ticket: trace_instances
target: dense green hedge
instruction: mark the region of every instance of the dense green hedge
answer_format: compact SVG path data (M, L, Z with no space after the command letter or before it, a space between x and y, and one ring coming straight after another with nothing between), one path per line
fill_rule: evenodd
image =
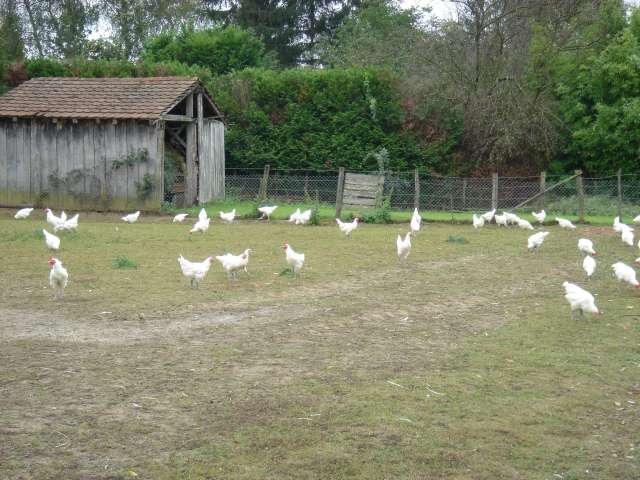
M413 134L403 129L404 113L393 85L394 76L387 72L358 69L334 69L318 70L304 69L278 70L249 69L217 78L209 84L210 91L227 117L228 130L226 136L227 165L233 167L261 167L267 163L276 168L334 169L341 165L351 169L373 169L377 167L375 155L383 149L388 151L389 167L395 170L403 170L425 165L426 153Z
M358 170L378 168L376 158L383 149L387 151L388 165L392 170L404 170L425 166L430 161L435 161L427 148L423 148L415 134L403 128L404 112L394 86L395 77L390 72L359 69L329 69L323 70L297 69L281 70L247 69L215 78L207 68L185 66L179 63L163 63L112 61L83 61L64 63L49 59L38 59L12 65L9 70L16 82L39 76L118 77L134 77L176 75L198 76L202 80L225 115L227 124L226 143L227 166L259 169L267 163L278 169L335 169L340 166Z

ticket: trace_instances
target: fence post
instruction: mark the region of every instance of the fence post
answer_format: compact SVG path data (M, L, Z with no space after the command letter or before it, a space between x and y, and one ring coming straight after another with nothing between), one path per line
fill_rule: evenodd
M497 209L498 205L498 173L493 173L492 178L492 209Z
M546 189L546 171L542 171L540 174L540 189L541 195L539 203L539 209L542 210L544 209L545 200L544 196L544 192Z
M576 170L575 173L577 175L576 180L576 186L578 205L578 209L579 223L584 223L584 198L583 179L581 170Z
M414 208L419 210L420 206L420 181L419 172L417 168L416 168L414 172Z
M467 178L463 178L462 189L462 210L466 210L466 200L467 182Z
M341 218L341 214L343 205L344 185L345 179L345 167L339 167L338 181L337 185L336 198L336 218Z
M622 205L622 170L618 168L617 177L617 213L618 217L621 217Z
M262 201L266 200L267 194L267 189L270 171L270 166L268 163L264 168L263 176L260 183L259 192L259 199Z

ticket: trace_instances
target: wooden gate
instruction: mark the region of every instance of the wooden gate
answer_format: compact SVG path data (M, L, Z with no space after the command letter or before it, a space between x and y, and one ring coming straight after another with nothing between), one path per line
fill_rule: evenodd
M224 123L216 120L204 118L202 130L199 136L200 140L199 151L199 186L198 199L200 204L208 202L212 200L224 199L225 195L225 165L224 142Z
M343 200L343 206L350 208L373 208L377 206L376 204L381 201L382 197L385 177L381 174L364 174L346 173L345 178Z

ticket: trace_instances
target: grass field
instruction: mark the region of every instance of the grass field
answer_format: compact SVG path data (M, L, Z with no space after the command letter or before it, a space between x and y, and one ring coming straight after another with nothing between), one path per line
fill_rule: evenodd
M237 217L250 218L256 218L256 202L228 200L227 201L212 202L205 207L209 215L219 219L219 211L227 212L236 209ZM425 221L436 222L463 223L472 224L472 212L422 211L421 215ZM263 204L280 205L271 218L277 220L286 220L298 207L302 210L315 207L312 203L289 204L282 204L281 202L268 200ZM611 210L611 214L601 214L585 215L585 223L592 225L608 226L612 224L615 213L615 205ZM413 210L390 210L390 218L392 222L409 222ZM335 215L335 206L327 204L320 204L319 209L320 218L329 222L333 222ZM578 215L569 213L559 213L547 209L547 219L546 224L551 225L555 224L554 216L566 218L574 222L578 221ZM346 208L341 212L344 220L356 215L362 215L363 211ZM172 208L168 210L172 213L187 211L193 216L197 215L200 206L188 209ZM516 211L518 215L534 224L536 219L527 211ZM623 222L631 223L633 216L629 215L621 217ZM485 213L479 211L475 213Z
M0 300L0 478L19 479L383 479L640 479L640 304L637 290L615 282L609 266L615 261L634 262L638 248L625 247L608 227L579 226L575 233L553 228L539 253L526 252L527 232L490 226L477 232L467 225L428 224L415 240L407 264L397 264L394 236L406 232L406 225L364 225L348 240L332 225L316 227L251 221L222 226L217 220L206 234L189 238L187 225L172 225L169 217L144 217L136 225L117 223L117 215L81 215L78 233L63 235L59 257L71 273L65 299L55 303L47 283L49 255L38 232L45 225L41 211L27 221L13 221L10 211L0 211L0 250L2 257ZM238 253L249 246L253 251L248 275L229 282L217 262L196 291L180 273L176 258L181 253L193 260L228 251ZM560 285L565 279L588 286L604 316L572 321ZM585 281L576 244L581 236L591 237L600 253L594 280ZM284 240L308 256L300 279L284 276ZM467 243L446 241L451 236L465 237Z

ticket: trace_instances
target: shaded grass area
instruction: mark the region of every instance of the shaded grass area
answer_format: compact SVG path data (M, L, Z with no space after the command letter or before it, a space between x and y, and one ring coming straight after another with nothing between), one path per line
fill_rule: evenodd
M249 201L229 201L209 203L204 207L212 218L219 218L219 211L228 212L235 208L237 216L241 218L257 218L257 203ZM435 222L472 223L472 212L421 211L421 215L425 221ZM264 205L280 205L272 216L272 220L286 220L298 208L305 210L309 208L314 208L314 204L285 204L275 201L266 201ZM553 210L553 205L547 211L546 225L552 225L556 224L554 219L555 215L577 222L579 217L576 208L568 210L561 204L557 204L564 207L559 211ZM585 218L585 223L595 225L611 225L615 214L608 215L604 214L590 213L588 209ZM321 203L319 210L320 218L325 222L332 222L335 217L335 206ZM413 210L391 210L390 217L393 222L410 222ZM365 210L343 209L342 214L343 219L348 219L372 212ZM186 209L168 209L168 213L190 212L192 217L196 216L201 207L195 207ZM531 215L530 210L524 210L513 212L535 224L535 218ZM628 208L623 213L622 222L631 223L634 216L632 210ZM636 215L640 213L640 207L638 207ZM615 208L611 211L615 213ZM475 213L484 213L479 211Z
M15 222L2 212L0 231L26 235L20 240L0 240L5 262L0 293L0 459L0 478L134 478L276 478L448 478L471 479L520 478L639 478L640 468L637 460L640 392L640 333L637 292L612 280L609 265L618 259L631 264L637 253L605 229L579 226L575 233L554 228L539 253L526 253L527 232L490 227L477 231L466 225L428 225L415 239L408 261L399 265L395 257L395 236L403 227L365 225L348 240L334 227L297 227L277 222L246 221L231 225L212 225L207 235L189 238L187 225L172 225L166 218L143 218L134 225L117 225L100 216L81 222L77 235L62 235L61 258L71 273L65 301L54 303L46 286L48 254L41 239L29 237L42 221ZM177 253L194 259L253 248L249 277L230 282L216 263L196 292L178 272ZM560 285L566 279L587 286L606 315L580 322L570 320ZM593 239L600 254L594 280L584 280L576 240L584 236ZM299 280L279 275L285 267L282 241L307 254L307 263ZM139 264L135 270L112 269L111 261L120 254ZM468 243L448 242L450 237L467 239Z

